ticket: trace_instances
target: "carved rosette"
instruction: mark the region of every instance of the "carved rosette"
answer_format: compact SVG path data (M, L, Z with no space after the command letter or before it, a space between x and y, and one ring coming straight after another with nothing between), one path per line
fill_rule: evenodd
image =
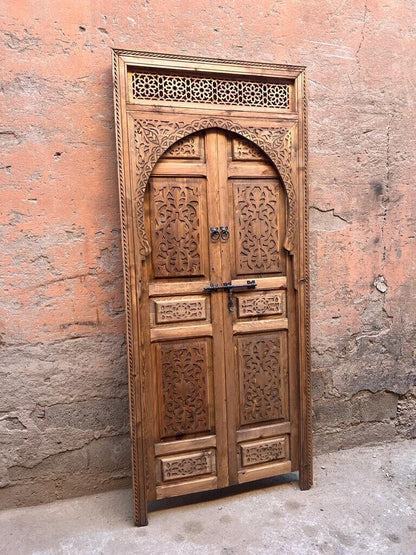
M228 119L220 118L203 118L194 120L189 123L153 119L137 120L132 116L134 123L134 133L136 152L136 174L137 178L135 196L137 228L140 244L140 252L143 256L147 256L151 249L145 228L144 205L144 197L149 178L156 163L162 154L178 141L196 132L211 128L219 128L238 134L252 142L267 154L279 172L286 191L288 203L288 218L286 235L284 246L288 251L294 250L295 242L296 208L296 195L292 179L291 158L292 138L291 129L284 127L275 128L245 127Z

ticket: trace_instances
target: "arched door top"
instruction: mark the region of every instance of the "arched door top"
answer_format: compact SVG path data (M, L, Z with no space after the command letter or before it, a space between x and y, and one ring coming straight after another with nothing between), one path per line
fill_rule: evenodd
M134 135L137 158L136 159L136 180L135 202L138 232L140 244L140 252L144 257L150 253L150 246L145 227L144 214L144 197L149 178L158 160L173 144L187 136L203 130L218 128L235 133L249 140L261 149L270 159L281 176L288 200L288 213L287 228L284 246L288 251L293 251L295 244L296 210L296 196L291 174L292 138L291 128L285 127L246 127L226 118L204 118L196 119L188 123L182 122L175 122L153 119L138 120L134 119Z

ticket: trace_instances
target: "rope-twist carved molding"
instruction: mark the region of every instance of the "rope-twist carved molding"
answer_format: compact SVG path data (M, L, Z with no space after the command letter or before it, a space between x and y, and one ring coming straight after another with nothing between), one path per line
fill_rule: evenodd
M136 157L136 174L137 178L134 203L136 209L137 227L140 244L140 255L147 256L151 250L145 227L144 204L145 190L154 167L161 155L177 141L196 132L212 128L219 128L238 134L254 143L269 157L277 169L282 179L286 191L288 204L288 214L287 227L284 247L289 251L294 250L295 244L296 212L296 195L292 179L291 156L292 137L291 130L286 127L271 128L259 127L245 127L235 122L222 118L203 118L194 120L189 123L181 122L176 122L154 119L137 120L132 115L134 122Z

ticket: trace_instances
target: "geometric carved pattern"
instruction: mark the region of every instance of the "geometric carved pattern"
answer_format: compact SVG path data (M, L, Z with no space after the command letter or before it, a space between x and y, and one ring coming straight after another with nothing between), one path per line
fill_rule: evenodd
M153 261L154 275L158 277L191 276L201 275L202 270L201 241L200 229L201 223L201 204L202 184L201 180L176 179L172 178L161 181L153 180L152 185L152 204L154 211L152 222L154 242L153 255Z
M161 459L162 480L165 481L187 478L207 474L212 474L215 470L215 454L213 450L162 458Z
M238 317L242 317L266 315L283 314L285 310L285 292L273 292L271 293L249 293L237 296Z
M156 318L156 323L158 324L168 322L176 322L192 320L202 320L206 319L206 298L192 298L194 299L180 300L155 300Z
M290 86L285 84L264 83L246 80L217 79L205 77L193 77L143 73L131 73L131 84L132 100L150 100L235 105L290 109Z
M269 182L237 181L235 185L235 211L236 239L237 274L241 275L265 273L275 273L281 271L278 242L278 211L279 189L277 181Z
M173 145L164 153L163 157L166 158L193 159L199 159L201 156L201 138L198 136L191 136L183 139L177 142Z
M295 247L296 211L296 195L292 177L291 159L292 155L292 131L286 127L260 127L262 128L242 126L232 120L216 117L206 117L188 122L153 119L146 119L138 120L132 114L136 151L136 176L137 182L135 197L138 237L141 244L140 253L144 256L148 255L151 250L145 227L144 202L145 193L152 170L163 153L176 142L195 132L216 127L239 134L254 143L266 153L279 171L286 192L288 208L286 235L284 243L285 250L292 251Z
M268 334L256 334L237 337L240 381L240 417L242 425L280 419L284 416L283 400L286 396L285 383L286 368L282 368L281 351L282 332L275 332Z
M259 148L252 143L241 138L233 138L232 143L232 156L233 160L263 160L264 156L261 152Z
M161 413L161 438L195 433L210 430L209 391L208 375L209 365L209 359L208 344L206 339L197 340L193 339L176 342L162 342L157 345L159 351L162 388L162 395L163 409Z
M242 466L246 466L265 463L284 458L287 456L287 438L283 437L264 441L259 441L251 443L240 444L241 452L241 460Z

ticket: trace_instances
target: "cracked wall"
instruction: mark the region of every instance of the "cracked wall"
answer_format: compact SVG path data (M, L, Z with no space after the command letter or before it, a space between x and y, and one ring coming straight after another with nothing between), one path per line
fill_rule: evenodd
M415 90L414 51L415 4L411 0L293 1L262 0L253 11L251 2L184 1L71 2L45 3L24 0L2 4L0 29L2 58L0 143L1 147L2 215L0 230L2 245L0 359L0 506L30 504L128 485L130 473L122 276L112 101L110 46L128 48L307 65L309 80L309 104L312 349L315 446L320 452L361 444L415 436L416 403L415 390L415 190L412 185L415 144L413 118Z

